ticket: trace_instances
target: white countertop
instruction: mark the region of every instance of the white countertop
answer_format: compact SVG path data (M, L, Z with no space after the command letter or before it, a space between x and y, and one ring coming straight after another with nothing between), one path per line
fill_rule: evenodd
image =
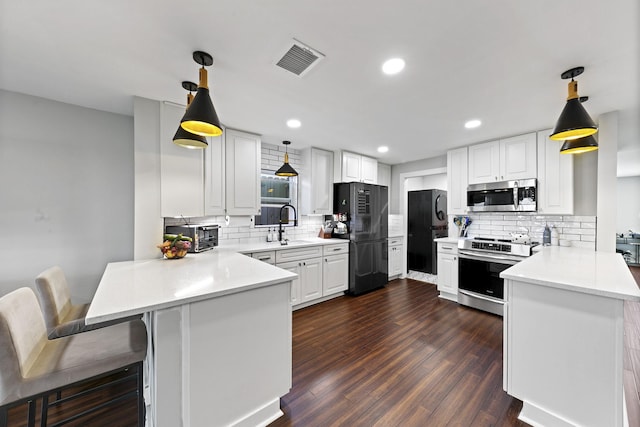
M311 237L298 240L295 239L291 240L285 245L281 245L280 242L264 242L244 243L233 245L225 245L219 246L212 251L229 252L239 252L244 254L254 252L273 251L278 250L299 248L307 246L332 245L343 243L349 243L349 239L322 239L319 237Z
M640 300L640 291L628 267L620 254L605 252L597 252L589 249L566 247L551 246L545 247L539 252L500 273L500 278L516 280L546 286L619 299L634 300Z
M212 298L270 285L294 279L298 275L235 252L212 250L204 253L190 254L181 259L159 259L108 263L86 317L86 323L91 324Z
M449 237L445 237L433 239L435 242L446 243L457 244L460 239L459 237L455 237L451 236Z

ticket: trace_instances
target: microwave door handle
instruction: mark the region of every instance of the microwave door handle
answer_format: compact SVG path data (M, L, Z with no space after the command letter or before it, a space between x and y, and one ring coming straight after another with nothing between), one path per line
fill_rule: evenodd
M517 181L514 185L514 190L513 197L515 209L517 212L519 205L518 186Z

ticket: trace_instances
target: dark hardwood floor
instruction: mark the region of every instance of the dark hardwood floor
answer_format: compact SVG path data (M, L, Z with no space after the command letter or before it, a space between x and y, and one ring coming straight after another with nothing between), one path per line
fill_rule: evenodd
M438 298L435 286L411 280L395 280L383 289L354 298L345 296L314 306L293 312L293 388L281 401L285 415L272 423L270 427L293 426L404 426L527 426L516 419L522 404L502 391L502 318L464 307ZM624 382L630 426L640 426L640 303L625 303L625 324ZM135 426L135 406L121 406L75 424L86 426ZM16 416L20 409L10 411L9 426L20 426ZM640 285L640 267L631 267L636 282ZM132 384L109 393L122 393L132 388ZM73 404L81 411L84 402L80 399Z
M293 319L293 389L282 400L284 416L272 423L271 427L290 426L509 426L527 425L516 420L522 404L502 391L502 318L438 298L436 286L412 280L395 280L385 288L354 298L346 296L294 312Z

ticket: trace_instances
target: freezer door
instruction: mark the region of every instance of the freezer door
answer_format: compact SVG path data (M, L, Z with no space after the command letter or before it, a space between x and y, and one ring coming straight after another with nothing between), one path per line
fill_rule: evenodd
M382 240L357 242L353 241L350 242L349 264L349 293L353 295L358 295L384 286L388 281L388 262L387 239Z

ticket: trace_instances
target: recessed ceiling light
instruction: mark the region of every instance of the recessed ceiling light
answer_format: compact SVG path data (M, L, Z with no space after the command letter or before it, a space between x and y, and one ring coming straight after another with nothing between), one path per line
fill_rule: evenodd
M291 119L287 121L287 126L291 128L298 128L301 126L301 122L299 120L295 119Z
M405 66L405 61L400 58L393 58L388 60L382 65L382 69L385 74L391 75L396 74L403 70Z
M482 123L481 121L477 119L473 119L468 121L464 124L465 128L470 129L479 127Z
M389 148L386 146L381 146L377 148L377 151L380 153L385 153L389 151Z

